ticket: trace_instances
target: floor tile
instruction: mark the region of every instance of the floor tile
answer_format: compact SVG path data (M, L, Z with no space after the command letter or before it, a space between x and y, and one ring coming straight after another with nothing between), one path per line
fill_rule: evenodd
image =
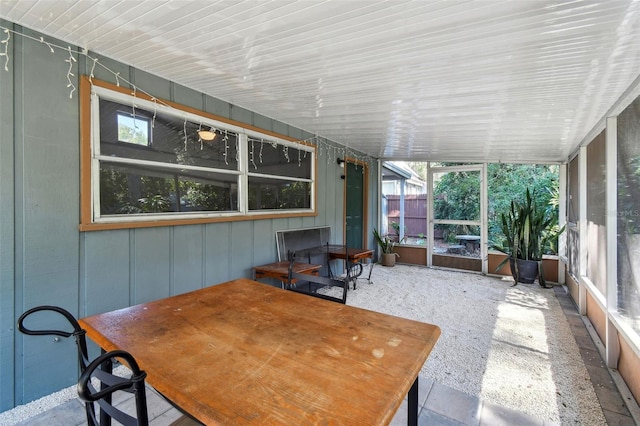
M632 417L628 415L624 415L604 409L603 408L603 412L608 426L637 426L635 422Z
M602 409L620 414L630 416L630 414L620 394L615 390L602 387L596 385L594 388Z
M523 413L508 408L502 407L492 403L484 402L482 406L480 418L480 426L511 426L515 425L522 426L543 426L543 421Z
M478 424L480 415L481 403L477 398L456 390L437 383L434 384L425 405L425 408L435 413L468 425Z
M34 417L25 420L16 424L22 426L44 426L63 425L67 426L72 425L83 425L87 423L87 419L84 406L79 399L73 399L57 406Z
M418 426L431 426L435 425L442 426L460 426L462 425L467 426L467 424L457 421L441 415L430 410L424 409L421 413L418 419ZM477 422L472 424L477 426ZM403 426L407 424L405 422Z

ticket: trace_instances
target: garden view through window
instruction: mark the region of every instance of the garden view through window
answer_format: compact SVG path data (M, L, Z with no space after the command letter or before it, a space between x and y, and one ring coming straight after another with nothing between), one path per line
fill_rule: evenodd
M437 171L441 167L451 167L453 171L433 173L433 253L480 258L481 210L481 172L472 170L473 164L451 163L432 163L428 166ZM524 196L527 188L535 192L538 205L549 212L554 218L556 228L558 223L559 181L559 169L557 165L511 164L491 163L487 166L487 230L489 246L500 243L502 234L499 227L500 215L507 212L513 199ZM428 242L428 206L427 163L408 162L404 165L412 170L412 177L404 180L404 197L400 196L400 181L383 181L383 230L385 224L387 233L399 240L401 209L404 213L403 244L425 246ZM548 254L555 254L557 247L549 249ZM401 197L404 201L403 209L399 208Z
M123 94L100 87L94 87L91 106L99 112L92 117L100 117L93 123L92 156L92 173L93 221L99 223L217 217L270 213L282 214L311 211L314 189L313 172L316 151L313 147L217 121L173 108L162 108L155 103ZM203 140L198 134L203 128L214 133L214 140Z

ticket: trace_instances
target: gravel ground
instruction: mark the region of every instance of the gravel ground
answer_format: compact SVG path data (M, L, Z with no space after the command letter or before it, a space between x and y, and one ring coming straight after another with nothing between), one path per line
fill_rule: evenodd
M526 413L541 419L565 425L602 425L606 422L591 382L565 316L552 289L543 289L537 284L512 286L513 280L460 272L455 272L402 265L389 268L375 265L372 275L373 285L359 279L358 290L349 292L347 304L438 325L443 332L420 375L482 399Z
M524 284L512 287L512 281L469 273L445 271L405 265L388 268L376 265L372 274L373 285L359 279L358 290L349 292L347 304L438 325L442 329L442 334L420 375L482 399L526 413L541 419L565 425L602 425L606 422L568 323L552 290ZM74 386L0 414L0 425L11 425L78 396Z

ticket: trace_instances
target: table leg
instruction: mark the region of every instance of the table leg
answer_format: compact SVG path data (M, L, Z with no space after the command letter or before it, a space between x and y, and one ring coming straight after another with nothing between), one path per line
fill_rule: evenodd
M408 393L407 403L408 409L408 413L407 422L408 426L417 426L418 422L418 375L413 384Z
M368 280L369 284L372 284L371 279L372 270L374 266L373 256L372 258L369 258L369 269Z

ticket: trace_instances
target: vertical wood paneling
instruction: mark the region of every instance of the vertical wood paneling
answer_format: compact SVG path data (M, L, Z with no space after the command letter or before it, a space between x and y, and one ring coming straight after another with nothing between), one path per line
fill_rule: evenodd
M232 222L231 227L231 236L228 247L231 254L231 261L229 265L230 278L243 277L250 277L251 269L255 264L254 259L254 254L252 249L253 245L253 240L254 228L259 221L251 222Z
M129 240L130 230L119 230L107 232L84 233L83 272L82 281L84 311L82 315L92 315L130 306L130 278L129 267L130 263Z
M133 74L132 83L138 88L158 98L172 100L171 85L168 81L157 76L144 71L132 68L130 74Z
M217 223L215 224L209 224L205 225L205 251L203 260L205 264L205 286L209 286L218 283L231 279L228 265L231 261L230 243L231 237L231 223Z
M13 77L12 79L14 65L13 61L8 64L9 72L0 69L0 206L0 235L1 239L0 260L0 375L0 412L14 406L14 334L13 327L4 325L12 324L16 316L14 305L15 296L14 277L14 253L15 249L14 242L15 225L14 211L15 207L14 190L14 107L13 102L14 96ZM7 45L8 52L13 52L14 39ZM0 19L0 24L6 27L13 28L8 22Z
M254 266L272 262L277 260L277 255L275 247L275 231L273 228L273 221L269 220L259 221L254 222L253 230L252 243L254 257L254 261L250 268ZM250 269L248 277L252 277L252 272Z
M20 233L15 234L22 257L19 264L20 271L21 299L15 308L21 312L31 307L44 304L60 305L77 316L79 303L78 284L79 256L79 236L77 230L79 219L79 184L78 180L79 136L79 118L77 90L73 99L69 99L70 89L60 82L61 76L67 75L68 69L64 53L51 54L47 45L22 37L22 53L13 58L21 63L20 82L14 95L20 102L23 113L19 124L21 131L16 133L15 145L20 154L15 168L17 215L16 222L20 224ZM62 350L62 345L51 344L51 339L25 338L23 339L25 362L21 379L24 389L18 400L27 401L41 396L77 380L75 353ZM24 31L34 38L39 35ZM73 67L72 72L77 75L77 68Z
M274 120L272 124L272 130L277 133L284 135L288 134L288 125L279 121Z
M206 95L205 98L205 111L218 116L226 118L230 118L231 114L230 109L231 108L230 104L226 102L210 96Z
M230 110L230 118L237 121L253 125L253 113L250 111L244 108L233 105L231 105Z
M289 228L288 224L288 220L284 218L280 219L275 219L270 222L272 222L271 226L272 232L269 243L268 243L271 248L272 246L274 250L274 254L271 261L279 260L278 257L277 245L275 235L276 231L285 230ZM286 260L285 258L280 260Z
M172 228L150 228L148 229L137 229L133 231L133 251L131 260L134 272L133 281L133 297L132 304L142 303L170 296L171 270Z
M192 226L173 227L173 234L172 249L173 255L172 264L173 266L171 295L179 294L203 287L203 253L204 225L194 225Z
M273 124L273 120L265 116L255 113L253 115L253 125L260 128L270 131L271 131L273 127L272 122Z
M189 88L177 84L173 84L173 101L183 105L197 109L202 110L204 109L204 98L201 93Z

